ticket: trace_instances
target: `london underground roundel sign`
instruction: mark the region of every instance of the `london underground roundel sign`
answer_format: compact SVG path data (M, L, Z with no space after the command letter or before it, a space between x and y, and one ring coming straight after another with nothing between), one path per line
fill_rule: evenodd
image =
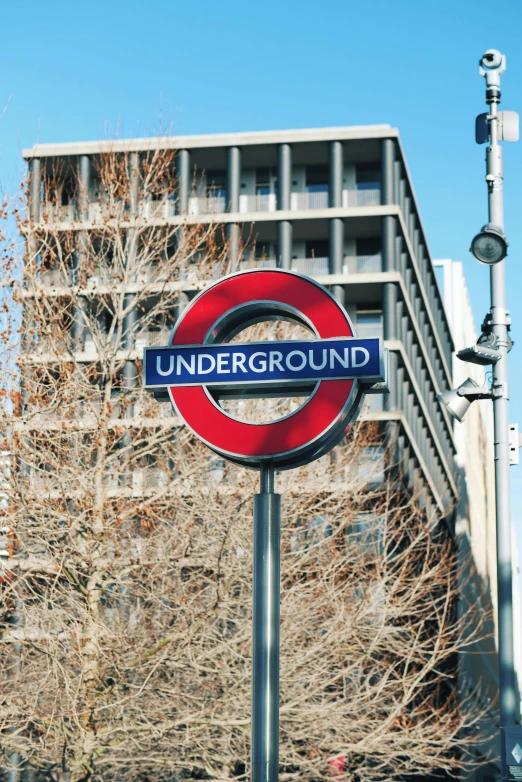
M167 347L146 348L144 358L144 385L160 398L168 395L176 411L192 431L212 450L231 461L253 467L268 461L279 469L291 468L319 458L338 443L357 414L366 391L380 392L385 389L385 363L382 342L379 338L357 338L347 313L326 289L309 278L289 271L275 269L239 272L223 278L200 293L179 318ZM309 397L294 413L268 423L251 423L234 418L219 405L222 397L305 396ZM233 337L249 326L266 320L286 320L302 325L310 331L310 339L251 343L229 342Z

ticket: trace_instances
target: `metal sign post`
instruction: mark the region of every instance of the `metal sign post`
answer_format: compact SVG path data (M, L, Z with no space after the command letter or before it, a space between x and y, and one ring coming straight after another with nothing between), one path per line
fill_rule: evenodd
M252 730L251 761L253 782L278 782L279 730L279 660L280 638L280 495L274 493L274 467L269 464L260 467L260 493L254 496L253 619L252 711Z
M342 440L361 407L366 393L386 393L386 352L379 338L358 339L346 311L325 288L305 276L282 270L257 270L229 275L196 296L177 322L168 347L144 349L144 386L161 399L170 399L178 415L200 440L223 458L260 471L260 491L254 498L252 736L251 754L252 782L278 782L279 743L280 558L280 496L274 492L274 470L290 469L320 458ZM220 406L220 399L284 396L309 395L306 401L292 414L268 423L249 423L233 417ZM230 344L231 338L250 325L269 320L286 320L310 330L310 340L301 340Z

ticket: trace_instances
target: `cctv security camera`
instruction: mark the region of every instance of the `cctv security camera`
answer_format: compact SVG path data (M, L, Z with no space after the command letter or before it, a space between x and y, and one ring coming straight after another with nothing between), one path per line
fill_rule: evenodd
M506 58L498 50L490 49L485 52L479 63L479 73L486 78L486 83L488 88L500 88L500 76L506 71Z
M500 67L503 63L503 56L499 51L494 49L490 49L485 52L481 59L480 63L482 67L490 69L495 69Z

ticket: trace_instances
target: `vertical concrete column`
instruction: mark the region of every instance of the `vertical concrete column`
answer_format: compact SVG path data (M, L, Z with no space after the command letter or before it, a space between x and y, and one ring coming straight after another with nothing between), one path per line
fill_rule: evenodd
M385 272L394 271L396 268L395 254L397 231L397 218L393 215L383 217L381 225L382 237L382 248L383 270Z
M290 145L286 144L280 144L278 150L278 183L277 206L278 210L290 211L291 206L292 162L292 151ZM285 269L290 269L292 262L292 223L289 221L282 221L278 223L278 253L279 265Z
M401 170L402 168L400 160L395 159L394 163L393 182L393 203L399 205L400 203L400 196L401 174Z
M140 158L138 152L132 152L129 158L130 219L136 219L139 213ZM138 317L137 309L134 305L135 293L127 292L124 298L124 308L129 311L124 315L123 328L124 349L129 351L134 348L135 338L135 328ZM127 262L129 270L129 280L133 281L135 276L135 266L138 250L137 246L138 236L137 229L133 227L128 230L127 239ZM135 387L137 379L137 369L134 360L127 360L124 367L124 388L129 389ZM131 407L128 412L132 414Z
M329 273L339 275L343 273L344 247L344 223L342 219L338 218L332 218L329 223ZM332 292L336 299L342 304L344 304L344 289L342 285L333 285Z
M329 270L330 274L342 274L343 270L344 248L344 221L340 218L334 218L329 221Z
M227 211L237 213L239 212L240 176L241 169L240 154L240 148L231 146L228 150L227 169ZM226 234L229 245L228 250L228 256L231 263L231 271L237 270L239 264L240 246L240 232L239 225L235 224L228 224Z
M36 264L39 247L37 238L33 228L40 222L41 206L41 162L39 158L33 158L30 162L29 166L30 180L29 205L29 213L31 226L31 232L28 237L29 263Z
M183 149L178 152L177 159L177 183L178 189L177 198L178 202L177 207L178 214L186 214L188 210L188 202L191 184L190 180L191 178L190 174L191 164L190 151Z
M129 351L134 348L135 340L135 328L138 318L137 309L134 305L135 293L126 293L124 299L124 307L127 311L124 316L123 329L123 335L124 349ZM137 372L134 360L126 360L124 368L124 387L127 389L132 388L136 385Z
M228 149L227 170L227 211L236 213L239 212L240 178L241 166L241 160L240 149L237 147L231 147Z
M89 207L91 184L91 158L87 155L81 155L79 159L79 194L78 203L79 217L81 221L85 221L89 219Z
M176 160L177 191L176 195L177 199L176 209L176 213L181 215L187 214L191 183L191 162L190 151L183 149L178 152ZM178 248L185 248L185 229L181 224L177 229L177 235L176 237ZM182 269L186 269L186 260L182 265ZM179 277L183 278L184 274L182 270Z
M394 204L394 173L395 151L395 141L392 139L383 139L381 143L381 204L386 205Z
M340 208L342 204L343 160L343 149L341 141L332 141L329 146L329 208ZM342 274L344 254L344 221L340 218L331 218L329 224L329 274ZM344 289L337 284L333 289L334 296L344 304Z
M388 272L396 270L395 260L396 240L396 217L387 217L382 218L382 241L383 271ZM394 339L396 335L395 311L397 298L396 282L386 282L384 286L383 311L384 339Z
M130 202L130 214L131 218L136 218L139 214L139 195L140 173L140 157L138 152L134 152L130 154L129 165Z
M291 206L292 157L292 151L290 145L286 144L280 144L278 152L278 203L277 205L279 210L290 210Z
M396 235L395 240L395 245L394 264L395 268L400 274L404 275L403 266L403 244L401 235ZM397 220L397 227L399 224Z
M404 178L401 178L399 185L399 205L401 210L403 214L403 219L406 220L405 211L406 187L406 182Z
M41 162L39 158L33 158L30 162L30 218L33 223L39 223L41 206Z
M331 141L329 147L329 204L330 208L340 208L342 204L343 163L343 147L341 141Z
M404 221L407 231L409 232L410 221L411 209L411 200L409 196L405 194L404 203Z
M41 199L41 162L39 158L33 158L29 164L29 175L30 179L29 200L30 231L28 237L28 263L36 266L38 253L38 240L34 230L36 224L40 221ZM20 383L21 389L21 398L20 413L24 410L28 396L27 385L22 372ZM30 351L32 338L28 336L29 329L22 327L22 350L25 352ZM22 313L22 325L27 326L32 316L25 303ZM22 471L30 469L21 462L21 467Z
M280 267L284 269L291 269L292 261L292 223L288 221L280 221L278 224L278 258Z
M135 303L136 293L127 291L124 296L123 341L123 349L130 352L134 349L136 325L138 321L138 312ZM140 156L137 151L130 154L128 163L130 216L131 220L135 220L139 215L139 191L141 175L140 170ZM136 360L128 358L125 363L123 370L123 384L126 394L129 398L125 413L125 418L130 419L134 418L135 402L135 395L132 390L138 386L138 375ZM136 227L132 227L127 230L126 259L129 274L128 278L131 283L136 279L136 264L138 256L138 250L139 232ZM132 451L132 430L128 426L123 436L121 446L125 453L125 459L130 460ZM125 486L132 482L132 464L128 461L129 469L122 472L122 479Z
M383 287L383 335L385 340L393 340L397 338L397 311L398 297L397 284L392 282L386 282ZM383 271L387 272L396 270L397 220L395 216L384 216L382 220L382 245ZM397 401L397 382L398 356L393 351L390 355L390 393L385 395L384 406L386 410L396 409Z
M80 155L78 163L78 199L77 208L79 222L86 222L89 218L89 206L91 186L91 158L87 155ZM86 267L88 247L88 235L86 230L81 230L78 235L78 248L74 258L74 266L71 277L71 284L80 286L81 278L81 269ZM73 339L76 350L83 350L83 338L85 326L84 307L85 301L79 294L73 310Z

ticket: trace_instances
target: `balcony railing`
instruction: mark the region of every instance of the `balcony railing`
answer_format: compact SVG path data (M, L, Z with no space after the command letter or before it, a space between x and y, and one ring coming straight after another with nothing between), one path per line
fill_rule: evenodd
M382 271L382 255L379 253L372 255L348 256L344 258L343 271L346 274L377 273Z
M343 265L343 274L376 273L382 271L382 257L380 253L376 255L345 257ZM310 276L328 275L330 273L329 268L329 257L314 257L312 258L294 258L292 261L292 270ZM248 259L241 262L240 267L241 270L249 269L278 268L278 263L277 259L267 259Z
M174 199L164 198L160 200L150 199L141 202L139 210L140 216L146 217L150 219L162 219L170 217L175 214L175 203Z
M123 201L116 200L112 201L107 201L101 200L93 202L88 205L88 219L95 223L100 223L110 219L123 219L124 217L128 218L129 216L128 204Z
M291 194L290 203L290 207L292 211L319 209L326 209L329 205L329 195L327 191L325 192L315 192L293 193Z
M384 407L384 401L383 394L368 394L365 398L364 404L362 410L363 413L378 413L383 411ZM361 333L359 336L363 336Z
M277 268L278 264L277 259L267 259L247 259L240 262L240 270L255 269Z
M226 198L223 196L209 196L205 197L190 197L188 204L188 215L205 215L220 214L226 212Z
M239 210L241 213L254 212L274 212L277 208L277 197L275 193L268 193L270 194L246 195L240 195L239 202Z
M135 349L140 350L145 347L154 346L163 346L167 345L171 329L161 329L159 330L147 330L138 332L135 337Z
M366 338L375 337L383 337L383 326L382 322L368 323L361 323L357 322L356 327L357 332L358 336Z
M342 193L342 205L344 208L353 207L375 206L381 204L381 193L380 189L357 190L345 189Z
M132 471L132 489L139 491L143 489L164 487L168 484L169 478L166 472L160 468L156 467L148 467L150 468L137 469Z
M226 196L222 195L192 196L188 202L188 215L215 215L225 213L227 209ZM129 204L117 201L110 202L96 201L88 204L88 219L96 223L112 218L120 219L129 216ZM277 193L268 194L242 194L239 199L239 213L262 212L277 212ZM176 212L174 199L168 196L157 199L147 198L140 203L139 210L140 216L151 219L164 219L174 216ZM42 204L41 221L46 222L69 222L81 219L75 202L64 205L49 201ZM290 207L292 211L322 209L329 208L329 192L291 192ZM342 208L380 205L380 189L365 190L345 189L342 193Z
M314 276L329 275L329 257L318 257L316 258L310 258L292 259L292 270L308 276Z
M71 271L66 269L48 269L40 271L40 282L46 287L54 287L67 286L71 284Z
M76 205L71 203L64 205L54 202L44 202L42 206L41 219L44 222L70 222L76 220Z
M203 261L187 263L172 271L171 280L198 281L205 279L217 279L227 272L223 264L210 265ZM382 271L382 257L380 253L372 255L346 256L343 262L342 274L350 274L377 273ZM329 259L325 257L292 259L292 269L309 276L329 275ZM116 285L121 277L110 267L96 267L87 277L85 282L87 290L94 290L99 287ZM42 271L39 278L42 284L48 288L73 285L73 272L65 269L51 269ZM151 264L140 269L135 279L138 283L143 284L151 282L158 283L165 279L160 264ZM240 261L239 270L277 268L279 264L277 258L248 258Z
M87 277L87 287L95 287L105 285L110 285L115 283L115 278L116 272L111 267L100 266L95 268L92 274Z

